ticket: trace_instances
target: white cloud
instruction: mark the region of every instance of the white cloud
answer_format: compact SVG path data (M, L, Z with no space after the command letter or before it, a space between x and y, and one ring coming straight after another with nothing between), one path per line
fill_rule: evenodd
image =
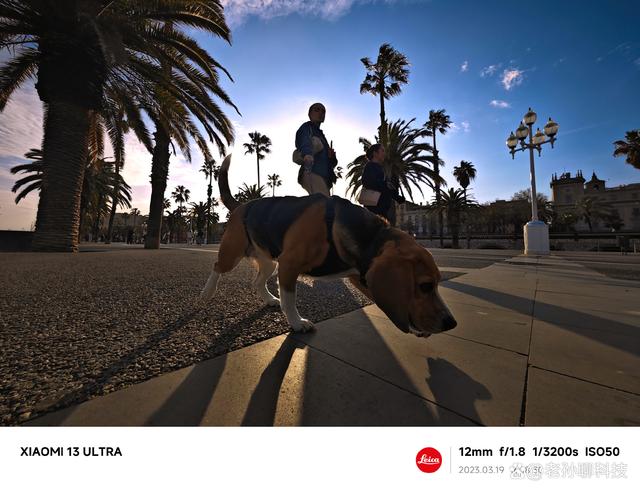
M464 61L460 68L461 73L462 72L464 72L468 71L468 67L469 65L468 61Z
M501 108L509 108L510 106L511 105L507 102L502 100L497 100L493 99L489 104L494 107Z
M465 133L471 132L470 131L470 123L467 121L462 121L461 124L462 127Z
M634 60L634 64L639 67L640 67L640 57Z
M228 23L231 27L240 25L250 16L256 16L265 20L295 14L317 17L328 20L334 20L346 14L354 4L363 3L371 3L372 0L222 0L222 4L225 10L225 16ZM394 3L398 0L379 0L385 3Z
M523 81L524 75L524 71L514 68L510 69L505 69L502 74L502 78L501 82L503 86L506 90L510 90L514 87L520 85Z
M502 65L503 64L492 64L482 69L480 73L481 77L489 77L493 76Z
M22 162L24 155L30 148L41 148L43 112L42 105L32 83L28 83L22 88L16 91L12 96L4 110L0 115L0 156L7 157L18 157Z

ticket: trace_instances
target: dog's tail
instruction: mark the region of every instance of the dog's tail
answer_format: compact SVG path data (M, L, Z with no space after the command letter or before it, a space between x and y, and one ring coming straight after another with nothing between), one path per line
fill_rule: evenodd
M221 200L227 209L231 212L242 204L234 198L231 193L228 180L228 172L231 161L231 153L224 160L219 171L218 182Z

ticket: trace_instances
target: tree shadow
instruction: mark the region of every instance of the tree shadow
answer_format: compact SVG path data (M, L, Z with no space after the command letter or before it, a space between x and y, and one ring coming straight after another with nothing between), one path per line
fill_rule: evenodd
M165 402L149 417L145 424L151 426L196 426L201 423L215 390L224 371L227 356L226 354L207 361L196 364L183 381Z
M302 349L304 345L297 341L289 334L285 339L269 364L263 372L257 385L253 392L242 421L242 426L273 426L275 419L277 405L281 386L288 369L294 353L296 349Z

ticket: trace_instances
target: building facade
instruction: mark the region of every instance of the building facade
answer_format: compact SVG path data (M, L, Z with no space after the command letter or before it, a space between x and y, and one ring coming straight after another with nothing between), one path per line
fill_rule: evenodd
M559 176L553 175L550 185L552 192L552 200L556 213L560 214L574 211L577 204L587 198L592 198L601 212L618 214L620 222L619 231L640 231L640 183L629 184L611 188L607 188L604 180L598 178L595 171L589 181L585 180L580 169L573 178L570 173L564 173ZM604 219L596 214L592 220L593 232L608 232L612 230L611 222ZM575 226L576 231L589 231L588 223L581 219Z

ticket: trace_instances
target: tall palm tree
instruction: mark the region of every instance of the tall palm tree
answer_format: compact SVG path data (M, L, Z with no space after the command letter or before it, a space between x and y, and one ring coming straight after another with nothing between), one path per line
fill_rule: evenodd
M42 146L45 165L33 247L37 250L77 251L77 238L82 180L88 153L91 115L102 108L107 100L106 91L110 84L121 94L130 94L126 107L127 119L156 105L150 115L162 115L161 123L168 129L174 128L169 121L180 109L163 104L160 112L157 99L181 102L202 124L209 137L219 148L232 139L231 124L211 98L210 94L230 105L230 99L219 86L217 72L224 69L183 30L186 26L230 40L220 1L130 0L89 0L70 2L1 0L0 5L0 45L13 47L11 58L0 69L0 112L11 96L27 79L35 79L38 94L44 105L43 138ZM186 142L187 134L175 133L177 145ZM189 118L181 128L194 128ZM178 27L166 29L173 22ZM162 70L171 66L171 73Z
M361 61L367 72L366 76L360 87L360 94L368 93L379 96L380 106L380 130L381 140L386 140L384 136L387 124L384 101L401 93L401 84L407 84L409 73L409 62L406 56L396 50L389 44L386 43L380 46L378 56L375 63L365 56Z
M469 161L461 160L460 165L453 168L453 175L464 190L464 198L466 202L467 196L467 189L471 181L475 179L476 175L476 170L473 164ZM470 232L469 228L468 217L466 217L464 222L467 222L467 248L470 248Z
M281 180L279 175L274 173L275 174L269 175L268 176L268 184L272 189L272 196L276 195L275 194L275 188L281 186L282 184L282 180Z
M461 222L461 218L464 212L477 207L475 200L467 200L462 189L455 189L451 188L447 191L442 191L441 199L440 203L435 201L430 205L430 209L442 213L446 215L448 227L452 236L452 248L459 248L459 235Z
M625 162L640 170L640 130L637 129L626 132L625 140L619 140L614 142L615 148L613 156L617 157L622 155L627 156Z
M423 126L430 131L433 140L434 168L434 172L440 177L440 165L444 166L444 161L440 160L436 140L437 133L445 135L452 123L449 116L446 113L445 109L438 110L429 110L429 118ZM442 208L438 208L440 242L441 248L444 244L443 233L444 229L443 220L443 216L444 212ZM440 205L440 198L441 192L439 184L436 184L435 191L436 199L436 203Z
M175 187L175 190L171 193L172 197L179 207L181 206L189 200L191 191L184 186L180 185Z
M260 160L265 158L265 155L271 152L270 149L272 143L269 137L257 131L248 133L251 141L243 144L246 150L244 154L256 154L257 164L257 185L260 189Z
M476 177L476 170L473 164L469 161L461 160L460 166L455 166L453 170L453 175L456 179L464 191L465 199L467 189L470 184Z
M431 145L421 139L429 135L428 131L423 128L410 128L415 119L406 122L400 119L389 126L386 142L382 142L386 152L385 162L383 164L387 180L397 185L403 193L413 200L412 186L416 188L422 193L421 184L433 187L437 181L440 185L446 183L441 177L436 176L434 172L430 167L434 162ZM372 142L364 138L360 138L359 142L363 147L364 152L347 165L348 169L346 177L348 181L347 190L352 197L356 195L362 186L362 175L367 162L366 151Z
M212 182L217 173L220 167L216 165L216 161L212 158L213 159L205 160L205 161L200 170L200 171L204 173L206 178L209 180L207 188L207 213L205 241L208 245L209 240L211 225L212 203Z

